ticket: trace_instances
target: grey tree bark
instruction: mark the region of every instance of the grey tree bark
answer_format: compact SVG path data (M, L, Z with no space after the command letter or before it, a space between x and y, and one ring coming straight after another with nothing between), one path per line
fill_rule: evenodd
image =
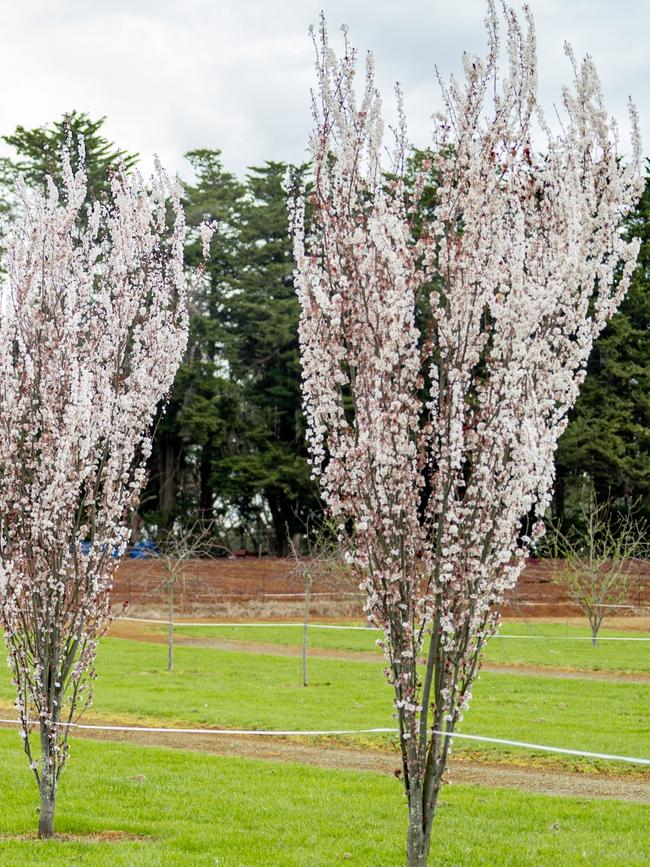
M51 839L54 835L54 816L57 784L55 766L51 760L52 745L49 731L46 725L41 724L41 749L42 753L39 785L40 795L40 807L38 827L38 839Z

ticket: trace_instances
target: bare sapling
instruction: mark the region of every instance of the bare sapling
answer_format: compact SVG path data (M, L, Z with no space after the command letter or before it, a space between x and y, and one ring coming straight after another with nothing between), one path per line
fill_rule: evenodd
M332 533L332 528L326 524L315 532L308 527L304 539L304 554L297 550L294 540L289 536L291 557L293 561L293 572L301 578L303 589L303 602L302 657L302 672L303 686L307 687L309 683L308 668L309 634L310 618L314 587L318 593L324 593L336 598L338 594L353 595L357 584L354 579L352 572L336 535Z
M577 605L589 621L593 645L597 645L599 632L606 617L619 613L622 609L633 610L632 597L635 564L647 558L649 553L647 521L639 515L638 505L628 503L621 509L615 509L611 498L598 503L594 491L590 488L583 492L579 526L574 526L565 532L558 526L552 528L544 545L545 553L553 555L554 569L553 578L556 583L565 589L570 600Z
M168 646L167 671L172 673L174 664L175 591L177 584L184 586L196 561L212 561L217 552L231 554L229 550L215 541L215 526L212 522L198 521L188 526L177 525L156 544L158 562L163 572L162 586L166 594L167 600L168 628Z
M619 226L642 192L637 113L631 108L632 155L624 161L617 150L616 128L605 111L593 61L577 62L567 47L573 81L563 94L562 127L556 135L545 122L538 107L535 34L528 11L524 24L505 6L505 66L500 62L502 30L493 2L488 4L486 58L463 56L464 78L441 85L444 111L435 115L433 156L411 187L406 173L410 150L399 92L394 145L387 150L372 55L358 83L357 56L347 36L341 58L333 51L324 22L315 37L317 76L311 149L314 180L308 203L313 212L308 234L304 229L305 196L297 196L292 217L296 285L302 308L300 327L304 401L313 466L348 559L367 595L365 608L369 622L381 630L387 676L394 689L408 811L407 865L421 867L427 863L434 817L455 729L469 703L484 644L498 627L504 595L514 586L534 538L540 537L552 490L555 448L581 384L592 344L625 295L639 246L625 239ZM418 198L432 174L435 178L433 217L424 220Z

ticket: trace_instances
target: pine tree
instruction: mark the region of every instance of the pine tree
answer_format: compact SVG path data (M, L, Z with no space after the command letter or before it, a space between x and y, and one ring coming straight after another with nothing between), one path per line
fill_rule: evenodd
M598 501L624 498L635 501L641 498L644 511L650 514L650 175L643 196L627 223L628 233L642 241L637 268L623 304L595 345L588 366L588 373L571 416L570 424L559 442L556 458L557 473L555 507L558 518L571 522L577 509L584 474L591 479Z
M248 194L241 211L239 270L236 290L228 300L226 318L229 337L226 351L232 376L242 395L243 431L238 452L224 459L217 467L223 489L254 518L254 504L262 499L266 503L272 521L276 553L287 554L289 535L303 531L308 515L318 507L307 461L300 393L300 370L297 330L299 307L293 284L293 258L288 232L286 164L267 161L263 166L250 168L246 183Z
M50 176L58 186L62 188L60 153L63 146L68 146L70 153L71 167L76 170L79 164L78 141L81 136L84 141L86 170L88 178L88 187L94 197L101 198L108 190L110 171L122 163L128 170L134 167L138 160L138 155L121 149L103 135L102 130L106 117L92 119L87 113L74 110L50 125L29 129L19 125L12 134L2 136L2 140L15 149L17 157L5 159L2 167L5 183L15 170L32 186L42 186L45 176Z
M227 451L240 417L237 391L230 379L224 347L227 332L225 320L226 300L232 291L234 276L237 270L239 210L244 190L233 174L224 170L218 150L193 150L186 155L196 175L195 183L185 185L187 219L189 227L195 227L205 219L216 220L219 227L212 240L209 259L203 280L191 300L189 341L186 356L178 372L168 408L158 423L150 465L150 479L143 514L144 520L160 528L169 529L175 519L188 520L194 517L206 521L213 519L217 497L222 493L215 485L215 467ZM197 265L202 258L200 239L191 235L186 251L186 262Z

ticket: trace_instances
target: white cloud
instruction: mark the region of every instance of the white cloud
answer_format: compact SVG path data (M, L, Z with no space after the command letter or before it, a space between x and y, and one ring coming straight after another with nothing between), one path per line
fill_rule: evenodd
M0 109L0 132L11 132L18 123L31 127L56 119L72 108L108 117L106 133L124 147L141 153L146 166L156 151L169 168L185 170L181 154L194 147L221 147L227 167L240 172L247 166L268 159L301 160L310 124L308 91L313 79L313 56L307 30L324 6L331 28L347 22L354 42L360 49L373 48L376 57L379 82L388 104L394 79L403 82L412 139L423 144L429 140L429 117L437 104L434 65L444 74L458 69L461 50L482 51L484 0L334 0L317 2L297 0L119 0L24 0L0 5L0 75L4 85ZM650 152L650 106L646 93L650 69L646 47L650 7L646 0L531 0L538 31L541 95L547 105L559 97L561 85L570 74L561 49L565 38L572 42L578 55L590 51L598 65L609 107L626 131L626 99L633 94L641 111L646 149Z

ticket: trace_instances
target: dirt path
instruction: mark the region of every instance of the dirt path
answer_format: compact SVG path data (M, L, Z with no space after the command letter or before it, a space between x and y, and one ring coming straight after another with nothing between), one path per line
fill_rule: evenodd
M597 670L568 669L533 665L516 665L483 663L482 671L494 673L559 678L644 684L650 683L650 673L637 673ZM186 636L176 633L174 639L175 645L211 648L220 650L265 655L301 657L301 650L298 646L191 636ZM143 642L167 644L167 634L145 629L135 623L124 621L116 621L111 625L110 636ZM309 648L309 657L318 658L375 663L381 662L382 658L377 652L365 651L350 651L326 648Z
M301 656L301 649L295 646L270 643L253 642L182 635L176 632L174 636L174 644L264 655L291 656ZM168 638L166 633L147 630L127 621L116 621L111 625L110 636L132 640L159 644L167 644ZM380 655L371 651L347 651L338 649L318 648L309 648L310 657L377 663L383 659Z
M174 733L124 732L109 732L76 730L73 737L177 749L189 749L220 755L259 759L277 762L290 762L332 769L362 771L396 775L399 771L400 760L398 754L375 750L354 749L322 741L316 744L293 739L278 738L268 739L235 736L183 735ZM595 775L520 765L500 764L455 759L450 764L450 779L456 783L480 785L492 788L505 787L538 794L623 800L650 805L650 779L612 774Z
M551 668L550 667L525 664L518 665L498 664L483 664L480 670L488 672L501 674L528 675L552 678L618 682L637 684L650 684L650 673L638 672L622 672L616 671Z

